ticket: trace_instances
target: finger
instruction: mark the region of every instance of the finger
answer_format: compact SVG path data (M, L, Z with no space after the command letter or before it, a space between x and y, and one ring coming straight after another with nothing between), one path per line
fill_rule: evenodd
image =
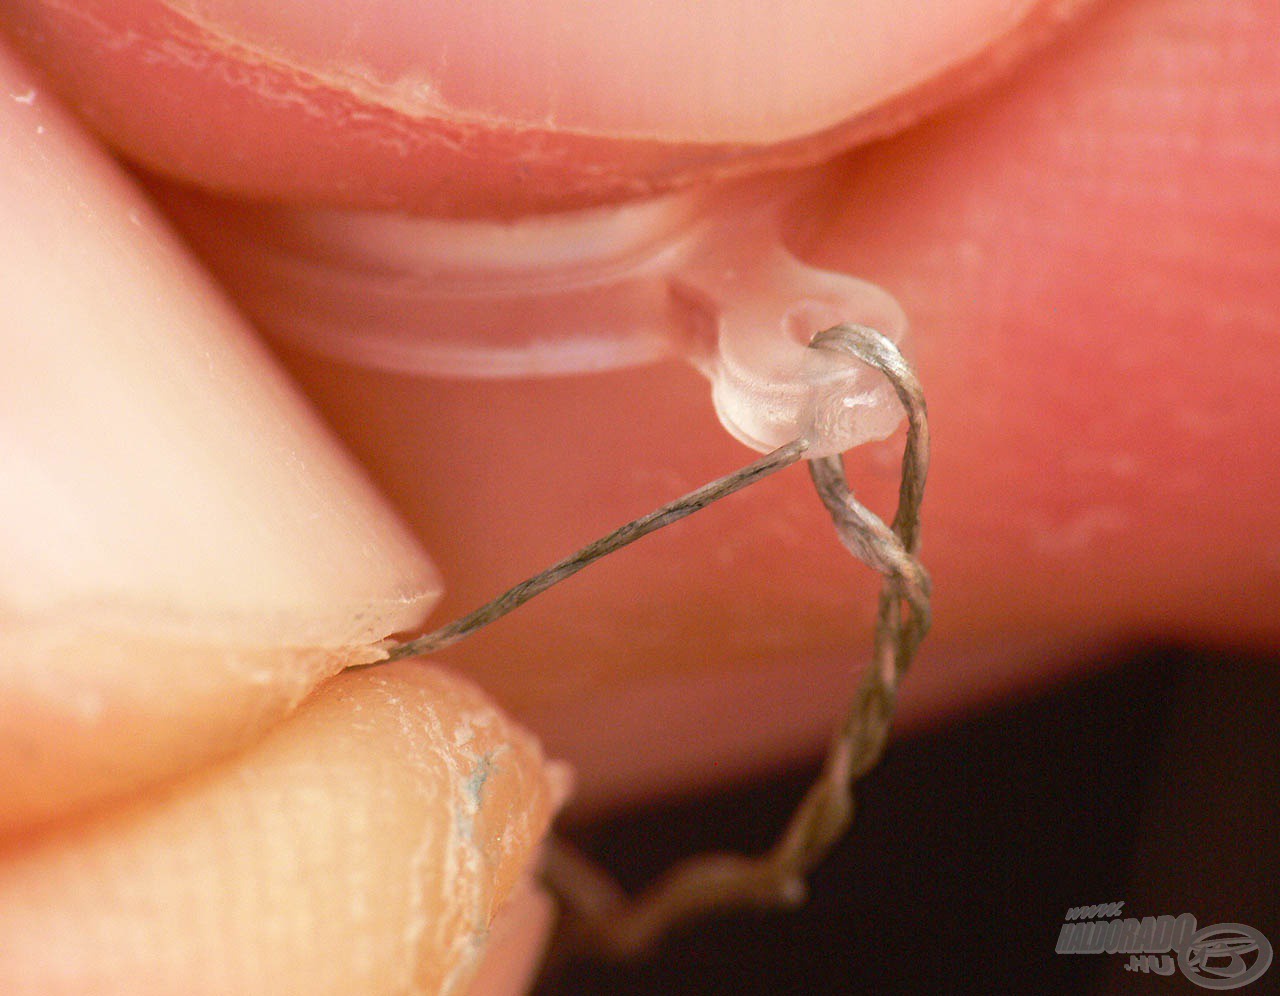
M938 442L926 507L924 556L935 576L936 624L903 697L904 719L937 717L1063 676L1119 642L1173 639L1275 645L1277 576L1267 541L1280 527L1272 494L1280 412L1269 384L1278 363L1275 188L1280 172L1272 126L1280 78L1272 39L1280 28L1252 10L1160 1L1124 5L1091 21L1022 80L842 165L827 196L797 206L795 240L820 264L875 279L905 303ZM768 482L596 567L452 652L579 766L583 800L651 794L775 762L817 745L846 699L870 620L871 583L843 558L802 473ZM387 376L298 349L288 354L291 368L400 505L451 580L443 615L457 615L624 521L746 461L716 423L702 380L677 364L571 378L498 382ZM891 507L896 450L860 456L854 476L875 508ZM413 227L388 228L387 253L411 259ZM567 324L538 331L575 342L582 329Z
M2 246L0 399L0 681L0 830L38 821L169 775L236 748L294 705L320 680L349 663L376 659L378 639L418 623L439 595L435 570L172 238L142 198L59 110L43 81L0 52L0 239Z
M128 804L71 829L11 844L0 853L0 989L8 994L289 993L462 992L484 954L486 933L495 914L527 873L559 790L534 740L503 717L472 686L437 669L406 663L342 676L327 685L254 747L233 759L181 780L149 802ZM511 913L524 919L503 930L546 930L537 905L526 898ZM505 948L509 975L528 970L529 945Z
M847 174L860 199L843 207L839 234L818 258L876 276L910 303L933 408L950 412L929 504L927 558L942 561L937 590L952 592L905 707L935 714L1050 675L1087 645L1150 634L1272 640L1274 573L1251 533L1190 523L1193 509L1226 501L1273 534L1258 476L1269 464L1249 454L1258 433L1222 413L1241 410L1221 379L1174 436L1182 445L1215 423L1228 427L1213 445L1150 446L1182 417L1176 403L1201 391L1203 351L1147 319L1153 313L1178 321L1185 294L1209 291L1195 308L1221 336L1245 329L1244 348L1232 351L1244 381L1275 363L1258 325L1218 325L1243 289L1241 314L1274 315L1265 254L1268 194L1256 192L1276 171L1265 132L1276 73L1267 27L1252 7L1160 2L1128 4L1121 19L1098 19L1021 97L1016 113L994 98L983 117L957 117L947 135L949 153L934 161L929 141L885 148L861 187L856 160ZM848 649L861 632L846 615L856 574L820 551L827 526L798 482L772 485L670 538L595 569L590 584L551 596L457 652L584 763L587 794L640 793L766 763L817 741L847 689ZM698 379L673 369L538 385L442 385L382 377L298 356L294 365L441 556L461 610L604 530L742 461L741 452L721 440ZM1148 172L1141 151L1115 155L1127 135L1157 136L1121 111L1127 99L1161 128L1161 157L1183 143L1177 168ZM1197 266L1173 282L1158 250L1196 245L1241 267L1237 274ZM1124 338L1115 334L1107 294L1122 272L1132 296ZM1126 195L1161 197L1125 220L1130 237L1107 241L1108 227ZM508 667L512 647L527 661L568 672L556 686ZM1102 301L1085 338L1055 335L1064 317ZM1147 357L1142 395L1120 380L1127 357ZM1204 238L1228 217L1252 218L1223 243ZM861 469L888 493L892 457ZM1193 164L1217 148L1236 158L1197 173ZM1060 238L1083 221L1093 237L1084 249ZM647 751L652 719L661 710L663 743ZM1033 176L1050 154L1057 156L1046 185ZM1229 612L1206 583L1227 583ZM1115 364L1096 394L1097 362ZM1211 96L1224 86L1242 115ZM1125 269L1125 251L1146 259L1144 267ZM503 475L477 472L476 453ZM1071 168L1084 155L1098 173ZM1084 260L1090 278L1072 283Z
M50 68L95 126L132 156L170 175L251 196L466 213L506 213L642 193L761 163L817 161L861 135L879 132L969 89L1056 29L1082 3L1074 0L980 0L922 5L824 0L777 6L731 0L694 4L633 0L612 4L607 15L579 0L411 5L372 0L332 7L230 0L219 3L99 2L75 6L27 0L7 5L0 17L32 57Z
M1140 2L1104 10L1081 32L968 113L950 115L847 163L834 178L815 255L821 264L861 274L896 290L914 323L916 354L931 392L931 417L945 435L932 470L930 499L938 524L931 537L941 635L997 636L1012 625L1087 639L1101 634L1258 645L1280 642L1279 579L1265 540L1280 528L1273 469L1280 460L1280 406L1272 386L1280 359L1280 287L1269 275L1280 270L1280 207L1272 193L1280 179L1280 151L1272 124L1280 107L1280 56L1271 40L1280 28L1280 8L1206 8L1193 2Z
M1277 186L1280 176L1273 126L1280 76L1273 39L1279 28L1245 4L1234 8L1162 1L1116 5L1003 89L842 163L827 194L796 206L794 238L818 264L874 279L905 304L937 439L925 514L925 558L935 577L936 625L903 695L904 719L936 717L1047 682L1120 642L1170 639L1275 645L1276 564L1265 539L1280 530L1271 469L1280 461L1280 408L1269 385L1277 365ZM846 699L870 617L871 583L842 557L802 474L770 481L600 565L453 651L579 767L583 800L650 794L771 763L816 745ZM289 354L292 368L426 540L451 582L443 613L455 616L624 521L746 461L717 425L700 378L677 365L545 381L494 382L392 377L315 355L303 346ZM891 507L896 450L863 455L854 464L859 489L876 508ZM539 329L545 340L582 334L572 325ZM663 738L652 742L653 716L662 715Z

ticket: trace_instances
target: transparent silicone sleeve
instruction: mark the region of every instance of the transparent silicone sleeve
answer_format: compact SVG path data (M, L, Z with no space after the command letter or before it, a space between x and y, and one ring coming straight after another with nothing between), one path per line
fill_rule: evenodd
M853 277L808 266L789 252L781 241L780 202L764 199L748 188L724 199L703 219L671 281L704 302L708 322L714 329L714 348L701 354L694 348L686 355L710 378L716 411L725 429L746 444L764 452L803 436L809 441L811 456L833 455L866 441L890 435L903 414L885 379L855 360L827 351L807 348L813 334L839 324L864 325L900 343L906 332L906 317L897 302L881 288Z
M753 182L574 212L501 221L445 220L335 211L223 206L219 243L205 247L241 287L264 326L319 351L391 370L457 378L533 377L585 373L681 357L708 377L717 414L729 433L762 452L803 436L818 457L890 434L902 418L898 402L883 380L853 359L805 347L811 334L841 322L869 326L899 343L906 332L905 314L889 294L866 281L809 266L793 256L783 244L781 216L797 187L779 195L776 184ZM253 260L229 258L251 251Z

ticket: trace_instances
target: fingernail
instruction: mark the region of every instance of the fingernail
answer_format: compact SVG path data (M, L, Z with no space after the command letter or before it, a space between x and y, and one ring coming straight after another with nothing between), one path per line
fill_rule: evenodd
M160 775L243 740L353 656L377 656L370 643L420 622L441 593L435 568L136 189L77 130L40 78L0 52L0 224L3 363L0 367L0 444L6 481L0 493L0 709L7 718L0 757L0 826L29 820Z

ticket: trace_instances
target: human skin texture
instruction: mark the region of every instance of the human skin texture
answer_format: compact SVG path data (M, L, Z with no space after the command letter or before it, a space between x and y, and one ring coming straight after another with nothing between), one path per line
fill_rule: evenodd
M475 79L438 87L441 104L387 107L389 97L313 37L290 37L288 71L262 56L269 23L237 24L246 41L216 44L151 5L115 5L122 23L138 16L137 32L57 6L11 4L4 15L16 41L56 77L87 119L135 160L160 173L194 243L216 249L220 205L257 193L291 204L501 215L594 203L830 155L835 146L937 111L913 128L838 159L791 213L787 238L805 259L871 279L895 294L912 322L910 349L928 393L936 451L926 508L924 559L934 574L936 627L901 697L905 724L935 720L1069 673L1094 650L1128 640L1162 639L1270 649L1279 640L1280 512L1273 498L1280 431L1275 381L1280 254L1277 9L1263 3L1124 0L1085 12L1013 70L1020 24L1058 24L1054 11L987 7L985 47L917 48L929 71L834 79L832 103L814 98L827 76L803 76L788 96L789 70L822 61L777 28L761 86L744 86L741 108L714 99L736 73L761 64L748 29L701 42L709 65L665 89L645 75L579 76L598 99L573 96L573 76L559 77L557 116L539 104L495 106ZM581 807L600 807L755 770L814 750L849 692L868 637L873 585L839 549L799 469L630 550L447 654L579 768ZM290 370L431 553L447 588L435 621L454 617L604 531L750 458L716 426L703 381L679 363L539 381L442 381L359 369L292 346L280 348ZM886 444L852 457L849 473L870 504L884 509L893 489L896 451ZM665 92L659 110L637 109L627 84ZM625 18L595 26L619 45L638 34ZM902 38L863 30L858 39L911 52ZM487 44L522 45L522 35L488 26ZM942 100L986 80L987 89L938 111ZM377 67L378 32L369 32L361 59ZM528 46L552 63L568 48ZM848 120L813 111L845 102ZM103 37L170 40L105 46ZM305 59L346 67L323 75ZM174 177L206 190L174 193ZM223 15L204 7L203 32Z
M1269 500L1273 410L1266 400L1275 347L1274 146L1265 139L1276 101L1276 57L1265 41L1268 14L1247 3L1210 9L1173 0L1136 0L1084 13L1059 40L1002 83L901 135L840 159L791 212L790 243L809 260L873 280L897 296L911 321L911 347L930 400L937 447L925 518L925 559L936 577L937 623L902 705L907 723L1043 681L1111 643L1154 638L1259 645L1275 640L1274 503ZM810 751L845 700L867 637L873 581L839 549L799 469L623 554L448 653L579 767L579 805L654 794ZM490 382L387 375L284 346L289 367L425 542L447 579L438 621L458 615L621 522L746 461L748 454L718 430L702 380L678 362L584 377ZM28 27L17 36L65 74L88 116L140 160L151 164L185 133L194 158L165 158L166 172L244 194L227 170L263 167L261 194L298 201L421 207L457 162L422 151L416 187L401 188L402 149L388 144L376 169L341 156L364 137L341 101L363 96L370 129L388 112L384 102L308 78L305 115L280 110L298 73L256 63L250 87L218 61L129 57L139 45L103 47L101 22L55 10L40 36ZM571 172L591 163L605 179L587 192L566 178L561 205L608 198L619 175L650 191L674 180L631 144L641 130L623 91L611 119L591 118L593 146L563 153ZM692 134L705 151L737 131L743 111L707 121L696 93L668 107L663 149L677 160ZM275 179L280 147L253 147L257 129L284 125L333 131L332 156L288 155L292 188ZM229 201L169 190L192 237L216 261ZM854 456L850 469L861 492L880 509L890 500L896 460L893 445ZM756 165L814 124L788 116L801 94L760 111ZM253 314L253 244L221 274ZM480 187L451 191L450 209L509 211ZM395 119L423 139L450 125L424 111ZM807 58L802 39L775 47L774 77ZM228 150L211 147L220 106L238 114ZM214 109L193 117L195 134L173 129L177 106ZM139 75L128 102L93 87ZM989 48L1023 50L996 18ZM586 71L561 79L562 92L591 81ZM664 748L651 745L654 715L661 715ZM711 166L681 175L690 183L718 175ZM909 76L884 89L900 102ZM576 142L587 124L580 120L561 137ZM649 86L622 73L611 86ZM751 706L763 696L777 705L762 714ZM1022 18L1039 25L1058 7ZM481 149L478 164L506 160ZM1204 514L1229 502L1231 516Z
M0 990L8 994L458 991L477 970L491 926L499 962L485 968L492 993L519 991L549 924L547 901L526 882L564 783L532 737L456 674L404 666L332 677L346 667L380 661L382 637L421 622L440 596L439 576L426 556L120 169L83 135L38 76L0 48L0 230L3 234L0 403Z
M167 786L154 801L121 805L54 833L40 834L0 858L0 975L7 993L277 993L282 980L308 993L467 991L496 912L527 875L530 841L540 838L553 806L536 742L495 711L476 688L438 670L402 665L335 679L244 755ZM164 933L164 919L182 910L182 928ZM537 925L546 915L537 908L521 911Z
M1082 0L984 0L916 5L909 12L888 0L813 2L783 10L726 0L697 5L629 0L610 4L608 15L583 0L468 5L375 0L318 11L308 3L19 2L3 14L14 36L56 74L84 114L132 156L158 170L242 195L462 215L514 214L644 194L782 163L816 162L859 140L885 132L974 86L1053 34Z

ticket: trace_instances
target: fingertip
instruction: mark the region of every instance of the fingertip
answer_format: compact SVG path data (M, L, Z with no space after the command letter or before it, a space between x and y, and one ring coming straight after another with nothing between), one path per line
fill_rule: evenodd
M528 873L552 811L554 790L537 743L496 710L474 687L435 669L407 663L344 675L329 683L249 752L174 785L163 797L127 806L42 840L12 843L0 858L0 989L7 993L371 993L460 991L479 966L493 917ZM526 965L546 927L544 904L526 899L513 908L509 958Z
M42 78L0 48L0 249L6 264L0 268L0 443L6 485L0 491L0 763L0 830L24 826L121 794L237 748L286 711L322 678L352 663L377 659L376 641L419 623L440 595L435 567L136 189L61 109Z
M611 4L608 17L580 0L410 4L367 0L330 7L286 2L152 0L66 5L27 0L0 7L0 19L16 40L51 70L76 105L112 143L152 170L222 192L264 199L445 214L494 215L575 207L662 191L717 177L816 162L969 91L1039 42L1090 0L968 0L907 6L890 0L807 0L799 5L633 0Z

